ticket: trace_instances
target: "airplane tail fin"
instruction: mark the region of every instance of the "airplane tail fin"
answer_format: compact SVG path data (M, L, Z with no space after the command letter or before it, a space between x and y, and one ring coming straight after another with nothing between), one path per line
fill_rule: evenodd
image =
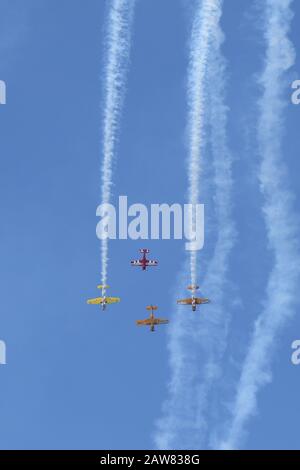
M140 253L146 253L144 254L150 253L150 250L148 249L140 249L140 251L139 249Z

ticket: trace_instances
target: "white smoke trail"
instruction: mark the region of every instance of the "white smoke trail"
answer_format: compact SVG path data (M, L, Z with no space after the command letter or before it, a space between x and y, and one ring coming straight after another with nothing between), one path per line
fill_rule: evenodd
M204 117L205 107L205 75L207 70L209 51L212 38L212 33L216 27L216 23L219 15L219 0L201 0L196 7L196 12L191 35L191 41L189 63L188 88L188 101L189 143L190 149L188 175L188 199L191 204L195 204L199 203L199 185L200 181L202 152L204 147L204 127L205 121ZM190 272L192 284L196 284L197 251L190 251ZM192 220L192 226L194 229L194 220Z
M224 296L229 256L236 237L231 214L232 181L231 168L231 157L228 150L226 133L227 121L227 110L223 102L225 75L225 66L221 51L223 36L219 23L222 11L222 0L202 3L203 11L198 11L192 36L191 72L192 76L188 90L190 104L194 103L196 109L190 112L189 116L193 124L194 116L198 119L198 126L190 126L194 131L190 139L192 149L189 170L194 172L190 179L191 192L197 199L199 192L200 163L199 158L200 152L196 145L204 146L204 119L211 129L210 137L212 146L214 181L208 184L209 191L213 192L216 217L216 230L218 235L213 256L210 262L203 286L204 293L214 301L209 306L205 306L205 317L202 309L200 315L186 317L182 309L178 309L171 324L168 348L170 353L171 381L169 385L169 397L164 405L163 416L158 423L155 441L158 448L165 449L172 448L197 449L204 444L208 418L207 412L210 393L214 384L220 377L221 371L219 367L226 343L229 316L224 309ZM203 30L206 41L199 41ZM204 43L207 48L204 55L202 50ZM203 97L199 96L199 89L203 91ZM201 67L197 62L205 60Z
M113 164L116 148L120 118L124 96L124 92L130 52L131 36L131 26L134 12L135 0L111 0L107 22L107 29L106 46L107 44L104 84L104 90L103 139L102 191L102 204L110 203L111 195ZM102 284L106 286L107 280L108 254L108 239L102 239L101 244L101 252L102 270L101 274Z
M274 266L269 279L263 311L256 321L253 334L243 367L233 409L233 417L227 438L218 446L223 449L238 448L243 438L248 420L256 412L258 391L271 380L270 366L271 354L280 330L292 316L299 288L300 261L299 248L293 203L293 196L289 188L286 169L281 154L281 138L283 131L283 114L285 103L283 96L284 86L284 73L293 65L295 57L294 51L288 37L292 15L290 8L292 0L265 0L265 30L266 50L265 65L260 81L263 88L263 94L259 102L258 138L261 157L261 165L259 175L261 190L264 197L263 211L269 244L274 256Z

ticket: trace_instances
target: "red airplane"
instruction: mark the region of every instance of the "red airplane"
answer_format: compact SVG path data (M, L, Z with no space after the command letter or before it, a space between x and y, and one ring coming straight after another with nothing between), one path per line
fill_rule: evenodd
M137 260L132 260L131 263L132 266L137 266L142 267L142 270L146 270L147 267L156 266L158 265L158 261L152 260L147 259L146 256L150 251L149 249L141 249L139 250L143 255L143 257L141 259Z

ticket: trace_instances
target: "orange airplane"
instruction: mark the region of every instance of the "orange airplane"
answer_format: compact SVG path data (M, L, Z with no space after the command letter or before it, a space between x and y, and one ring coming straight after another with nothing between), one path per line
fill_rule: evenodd
M157 325L164 324L168 324L170 320L164 319L162 319L155 317L153 311L157 310L159 308L156 306L151 305L146 307L147 310L151 311L149 318L142 320L137 320L136 322L137 326L150 326L150 331L153 332L155 331L155 326Z
M184 305L191 305L192 307L192 311L196 311L197 305L209 303L210 301L209 299L205 298L200 298L195 296L195 292L199 289L199 286L195 285L191 285L186 288L192 291L192 295L190 298L177 300L177 304Z

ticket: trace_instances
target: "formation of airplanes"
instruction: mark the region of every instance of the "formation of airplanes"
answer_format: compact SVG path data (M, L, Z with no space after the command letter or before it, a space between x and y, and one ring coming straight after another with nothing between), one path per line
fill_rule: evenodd
M206 304L210 302L209 298L197 297L196 293L199 288L197 285L190 285L186 288L191 291L191 296L187 298L177 300L177 304L191 306L193 313L197 310L198 305ZM169 323L169 319L160 318L156 317L154 313L159 307L153 305L149 305L145 308L152 313L147 318L140 320L136 320L136 326L149 326L151 332L155 332L155 326ZM106 295L106 291L110 286L99 284L97 288L101 289L101 296L87 300L87 304L98 305L104 311L108 305L121 302L119 297L111 297ZM158 265L158 261L148 259L146 255L150 253L150 249L139 249L142 256L139 260L131 260L130 265L140 267L141 267L144 272L149 267L154 267Z

